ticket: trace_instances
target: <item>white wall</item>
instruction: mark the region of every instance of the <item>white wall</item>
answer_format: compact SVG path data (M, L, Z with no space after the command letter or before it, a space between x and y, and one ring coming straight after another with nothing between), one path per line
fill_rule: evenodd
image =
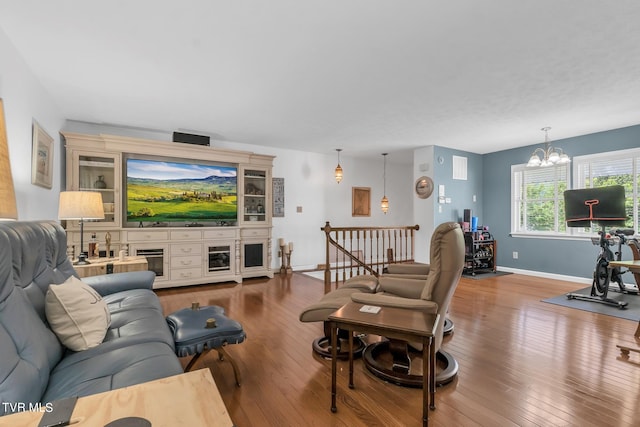
M344 178L340 184L336 183L334 176L334 170L337 164L337 155L312 155L300 152L282 150L276 153L274 176L283 176L285 180L285 218L274 218L274 237L283 237L287 240L295 239L294 247L303 249L299 251L295 250L291 260L294 268L315 268L317 264L325 262L325 248L324 233L320 230L328 220L333 227L358 226L413 225L410 188L411 172L407 165L397 164L388 159L387 164L387 195L390 205L389 211L385 216L380 209L380 201L383 195L383 175L382 158L373 160L355 158L342 154L340 163L344 171ZM371 187L371 217L352 217L352 187ZM302 214L296 212L296 206L302 206Z
M427 176L433 179L435 187L432 195L426 199L422 199L414 198L413 207L413 213L420 228L416 234L416 240L423 244L416 244L416 261L421 262L428 263L430 255L430 240L435 228L434 223L434 208L438 195L438 181L434 175L434 147L430 146L414 150L413 179L414 184L420 176Z
M0 96L3 100L11 165L18 210L18 219L23 220L57 219L58 198L64 162L62 158L59 131L65 121L59 108L31 72L27 65L11 43L4 32L0 30ZM35 118L40 125L54 140L54 164L53 189L48 189L31 184L32 122Z

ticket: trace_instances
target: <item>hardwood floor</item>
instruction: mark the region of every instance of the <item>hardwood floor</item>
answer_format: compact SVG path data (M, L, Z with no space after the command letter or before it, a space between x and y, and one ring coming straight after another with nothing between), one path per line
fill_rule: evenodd
M445 338L444 348L456 357L460 365L458 379L436 390L437 409L429 414L432 426L631 426L640 424L640 355L632 353L628 360L621 359L616 343L638 347L633 335L639 323L549 304L540 300L580 288L577 284L514 274L479 280L462 278L454 296L449 315L455 326L454 334ZM330 412L331 363L312 353L311 341L322 334L322 323L303 323L298 320L300 312L323 295L323 282L295 272L290 278L250 279L241 284L206 285L157 291L166 313L189 306L193 302L224 307L229 317L242 323L247 335L246 342L226 348L239 365L243 382L241 387L236 387L231 363L219 360L212 351L195 366L210 368L232 419L238 427L260 426L421 426L421 390L387 384L368 373L359 359L355 365L355 389L348 389L348 367L346 361L338 361L338 413Z

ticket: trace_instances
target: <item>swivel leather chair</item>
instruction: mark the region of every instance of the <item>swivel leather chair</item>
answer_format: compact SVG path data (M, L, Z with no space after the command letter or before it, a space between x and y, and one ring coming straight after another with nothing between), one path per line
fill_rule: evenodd
M408 264L400 263L398 264L392 264L388 265L385 271L385 275L388 277L392 275L399 277L421 279L426 280L426 276L429 274L430 264L418 263ZM449 318L445 318L445 322L443 328L443 334L446 335L453 333L454 328L454 324Z
M434 339L434 344L439 364L445 366L436 376L436 383L441 385L449 382L457 376L458 365L456 360L449 354L442 350L443 333L445 324L445 315L464 268L465 247L463 233L458 223L448 222L439 225L432 235L430 247L430 261L427 275L403 274L393 274L383 275L378 278L378 287L376 293L351 293L351 299L359 303L377 306L400 307L413 310L421 310L440 314ZM411 350L422 350L419 344L395 340L385 340L368 346L364 353L365 364L370 371L381 378L400 385L415 387L422 387L422 373L411 373Z

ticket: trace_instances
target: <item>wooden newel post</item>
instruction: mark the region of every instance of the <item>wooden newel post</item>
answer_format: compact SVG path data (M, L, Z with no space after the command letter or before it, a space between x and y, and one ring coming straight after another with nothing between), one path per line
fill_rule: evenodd
M326 295L331 289L331 281L330 258L330 245L329 236L331 229L330 221L326 221L325 225L322 229L325 233L325 258L324 281L324 291Z

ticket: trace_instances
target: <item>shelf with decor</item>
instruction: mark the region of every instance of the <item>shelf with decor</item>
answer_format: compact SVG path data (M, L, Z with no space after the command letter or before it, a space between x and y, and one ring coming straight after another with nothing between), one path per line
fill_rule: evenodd
M242 216L244 222L258 222L263 224L268 221L269 211L269 185L270 179L268 169L242 169L241 175L243 179L242 186L243 191L242 206L243 211Z
M67 190L99 192L102 196L104 219L91 221L92 227L100 229L111 228L120 226L120 211L121 201L119 195L119 190L121 179L120 167L121 157L119 153L110 153L84 150L80 149L69 149L67 153L67 164L74 166L67 169ZM77 221L69 221L68 228L79 228Z
M497 241L487 232L465 232L464 236L465 242L465 263L463 273L474 276L478 273L485 272L496 272Z

